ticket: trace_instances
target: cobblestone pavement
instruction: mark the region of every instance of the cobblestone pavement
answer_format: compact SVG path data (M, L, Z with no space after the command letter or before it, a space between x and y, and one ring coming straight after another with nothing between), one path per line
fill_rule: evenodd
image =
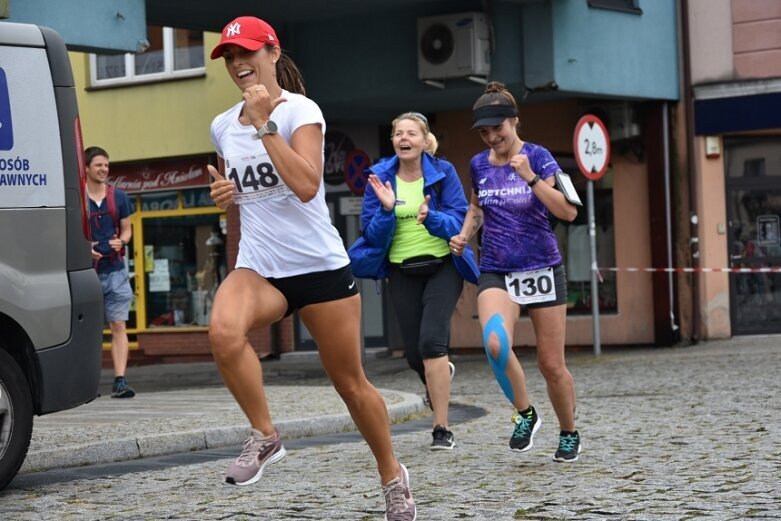
M598 359L584 352L567 357L578 392L578 425L585 446L579 462L566 464L552 462L559 429L546 395L544 383L530 356L521 356L528 378L529 393L544 422L531 452L521 454L508 451L511 413L486 363L478 358L457 359L452 402L484 408L487 415L452 426L457 444L455 451L428 451L429 429L394 436L396 451L410 471L420 520L612 519L629 520L718 520L781 519L781 427L780 396L781 339L752 337L671 349L630 349L604 352ZM155 520L159 519L304 520L380 520L384 508L372 459L365 443L357 441L292 449L281 463L269 467L259 483L246 487L223 485L220 479L230 459L30 488L11 488L0 495L0 520ZM371 379L379 387L421 393L420 385L411 371L376 375Z

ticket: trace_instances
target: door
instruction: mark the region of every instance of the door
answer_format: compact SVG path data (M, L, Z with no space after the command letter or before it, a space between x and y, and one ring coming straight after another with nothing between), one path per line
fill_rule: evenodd
M725 167L727 179L727 207L729 230L729 268L747 268L752 271L744 273L730 272L730 302L732 331L734 335L767 334L781 333L781 190L781 138L771 137L725 139Z

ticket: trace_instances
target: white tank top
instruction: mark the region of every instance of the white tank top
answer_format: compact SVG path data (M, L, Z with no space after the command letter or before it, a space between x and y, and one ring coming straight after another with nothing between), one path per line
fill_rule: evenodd
M332 223L325 199L325 188L322 180L317 195L305 204L288 188L273 166L262 142L256 136L256 128L243 125L238 120L243 101L213 119L211 126L211 139L218 154L226 162L225 177L236 182L238 190L236 201L240 206L241 236L236 267L252 269L266 278L280 278L321 271L335 270L346 266L349 262L342 240ZM306 124L319 124L325 135L325 122L321 111L316 103L302 95L282 91L286 101L275 108L270 118L278 125L278 133L289 143L296 129Z

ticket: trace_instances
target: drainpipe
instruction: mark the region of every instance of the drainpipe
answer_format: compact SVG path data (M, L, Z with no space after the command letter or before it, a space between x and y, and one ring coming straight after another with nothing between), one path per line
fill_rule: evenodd
M664 176L665 202L665 224L667 255L667 267L670 268L674 267L672 233L671 196L670 161L670 155L669 136L670 132L669 119L669 104L664 101L663 108L663 132ZM677 337L679 327L676 323L675 312L674 278L674 273L671 271L667 273L668 279L668 291L669 299L670 327L673 334L673 339Z
M692 268L700 268L699 241L697 207L697 190L694 154L694 109L692 92L689 31L688 0L681 0L681 26L684 103L684 111L686 123L687 174L689 189L690 223L690 243ZM698 343L701 332L700 307L700 273L695 270L692 274L692 343Z

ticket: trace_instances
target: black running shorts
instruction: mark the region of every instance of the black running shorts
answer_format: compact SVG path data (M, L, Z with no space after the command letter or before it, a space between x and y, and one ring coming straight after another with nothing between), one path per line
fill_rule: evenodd
M268 282L281 292L289 304L285 316L289 316L295 311L311 304L333 301L349 297L358 293L358 288L349 264L337 270L316 272L281 278L267 278Z

